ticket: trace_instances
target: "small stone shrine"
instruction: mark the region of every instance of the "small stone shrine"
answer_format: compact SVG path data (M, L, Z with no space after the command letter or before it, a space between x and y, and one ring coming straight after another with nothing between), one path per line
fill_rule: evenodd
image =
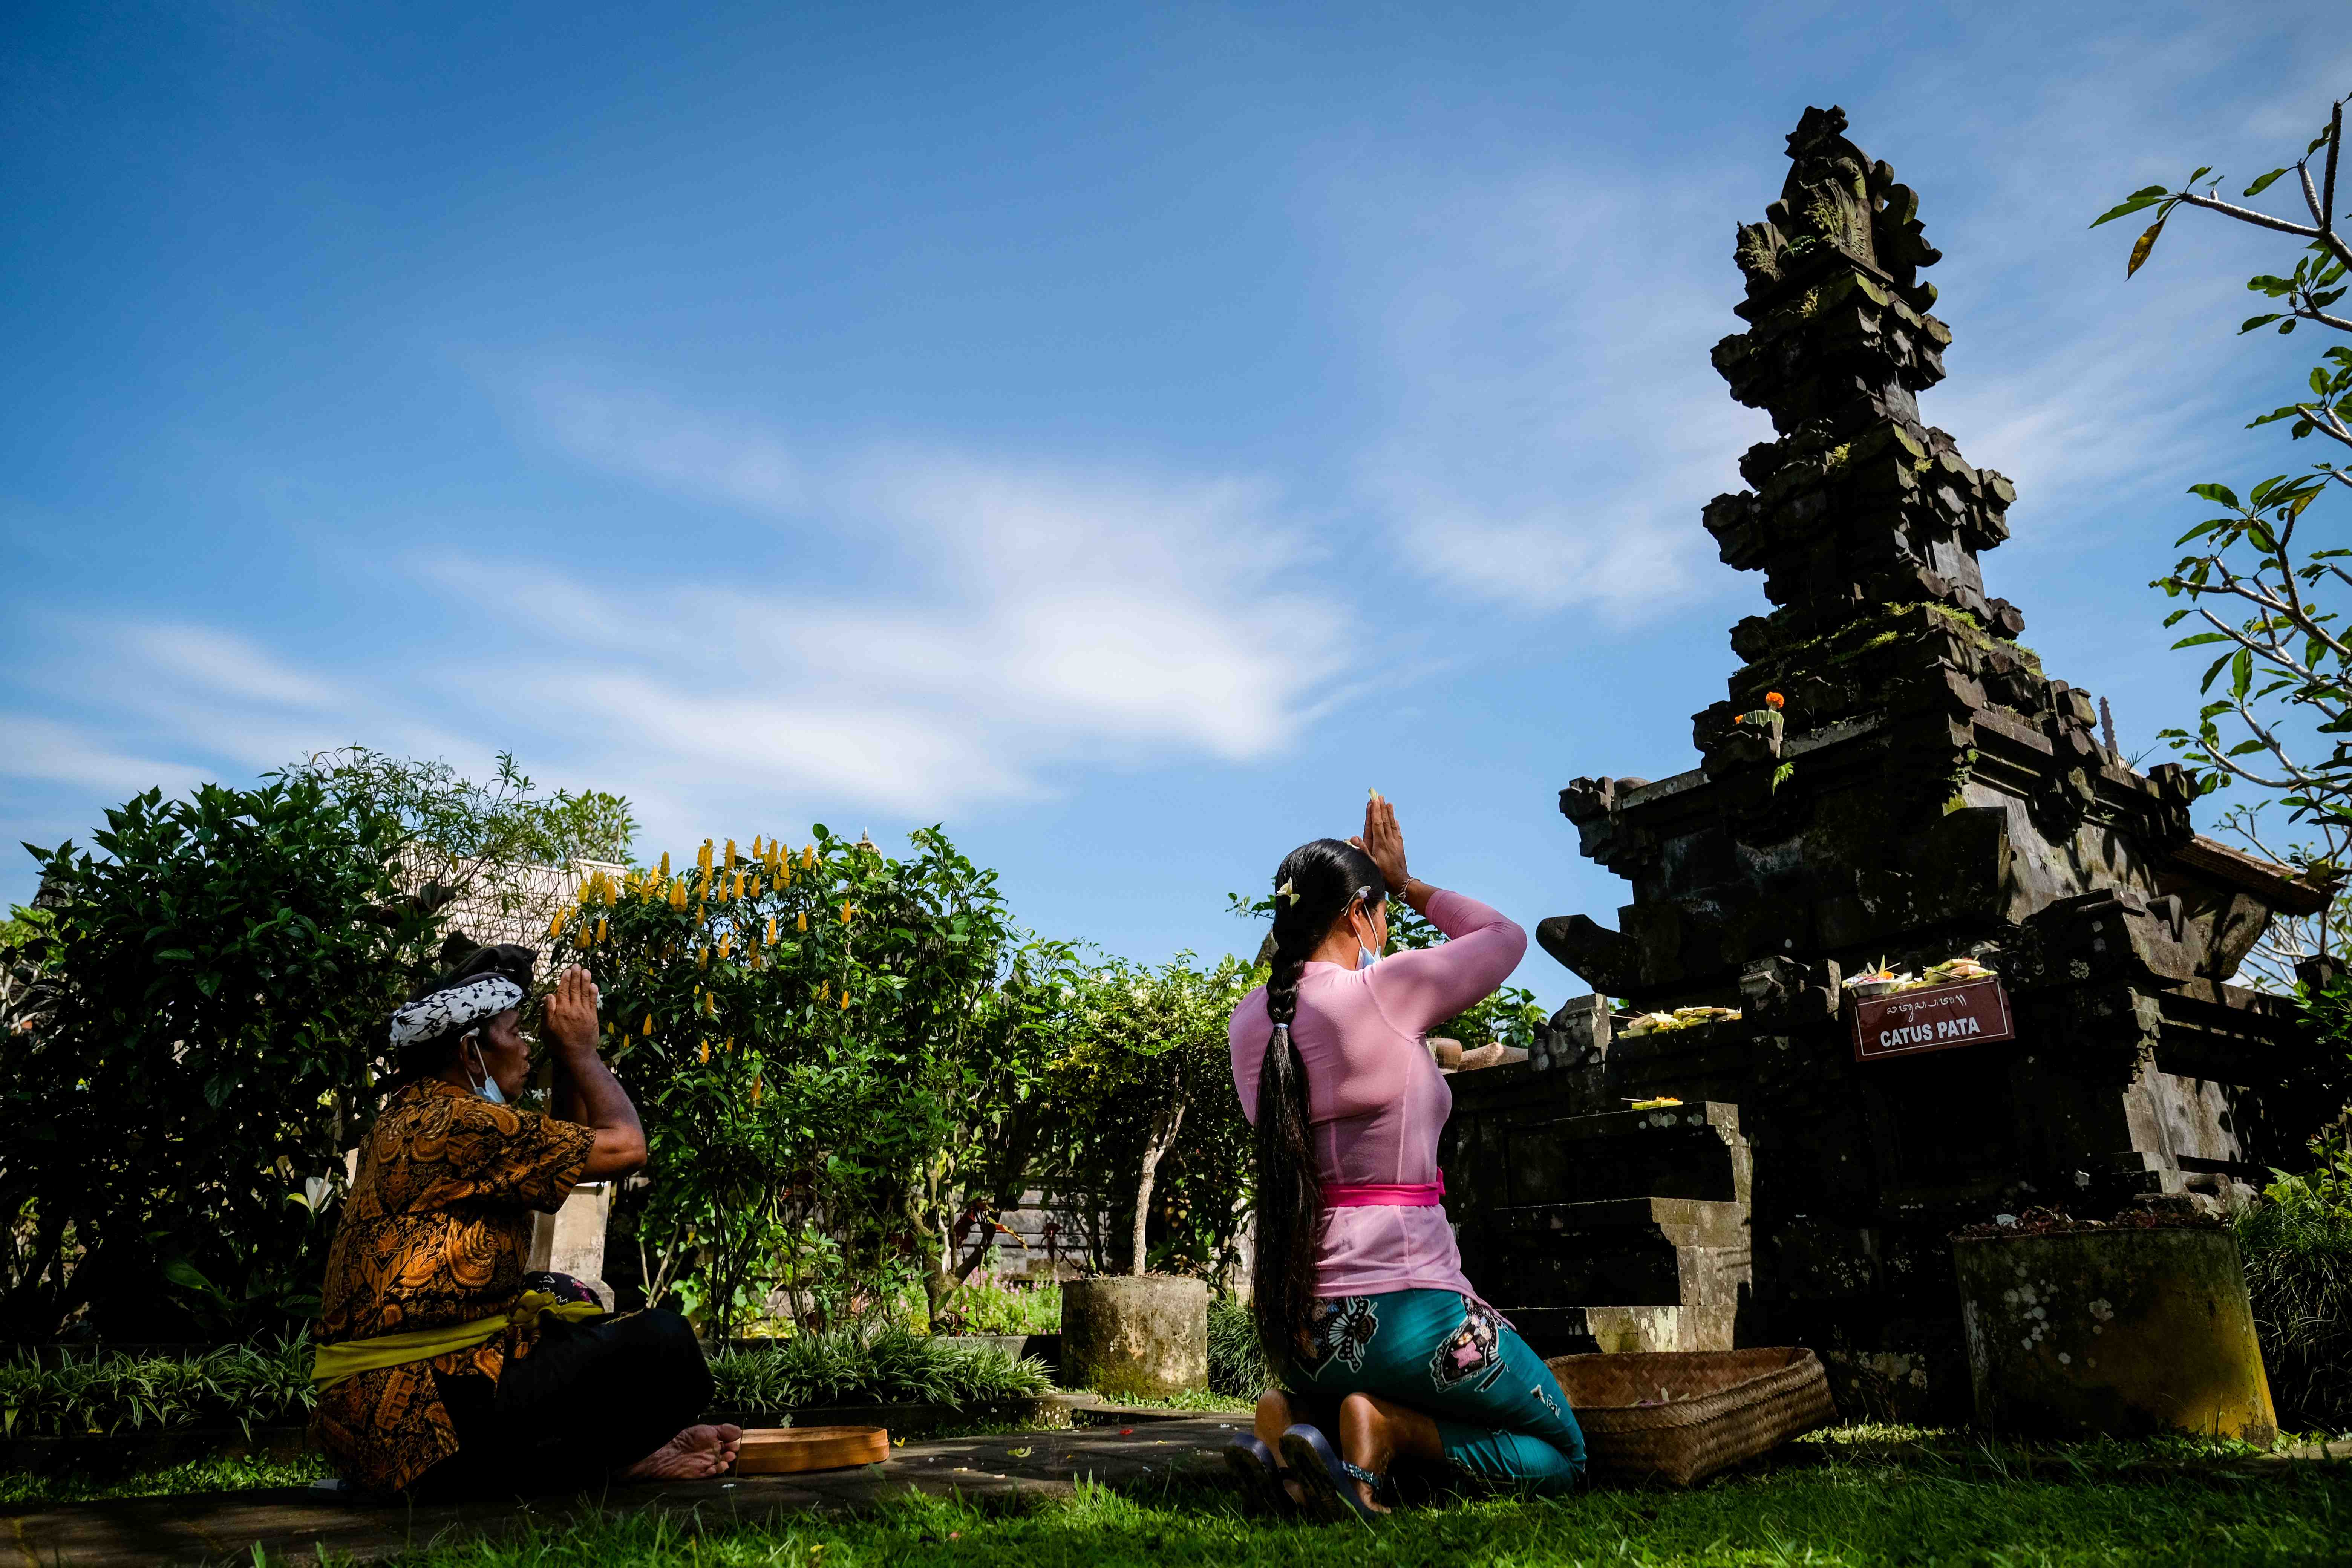
M1541 1352L1808 1344L1825 1357L1849 1415L1964 1412L1969 1387L1947 1237L1956 1227L2042 1204L2102 1217L2138 1201L2223 1202L2302 1147L2313 1109L2281 1086L2311 1047L2286 1003L2229 983L2273 913L2316 911L2326 892L2193 832L2191 780L2175 764L2137 773L2103 740L2095 700L2044 674L2015 605L1986 595L1979 555L2003 541L2013 488L1921 419L1916 397L1941 379L1949 330L1937 319L1916 195L1853 145L1836 108L1809 109L1788 141L1792 170L1764 221L1738 230L1747 331L1724 339L1712 356L1738 400L1769 413L1776 434L1741 460L1750 489L1708 502L1702 518L1727 565L1763 573L1773 612L1737 625L1728 698L1695 715L1699 767L1664 780L1579 778L1559 795L1584 853L1633 885L1613 927L1578 913L1541 922L1540 945L1596 990L1559 1011L1528 1063L1459 1076L1444 1168L1468 1272ZM1865 1000L1846 982L1880 967L1915 975L1958 958L1964 982Z

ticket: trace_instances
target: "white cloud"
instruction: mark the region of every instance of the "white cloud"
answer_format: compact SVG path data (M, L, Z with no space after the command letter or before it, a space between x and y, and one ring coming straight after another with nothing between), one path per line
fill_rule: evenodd
M550 566L445 558L418 569L447 592L488 604L528 622L531 713L562 713L564 731L599 778L633 792L691 794L681 771L731 790L772 789L915 815L942 815L970 802L1051 794L1055 768L1071 758L1203 756L1244 763L1279 752L1332 692L1350 624L1343 607L1283 587L1286 574L1318 558L1314 542L1268 484L1253 479L1175 477L1129 467L1003 459L901 443L824 458L751 421L542 379L528 403L538 427L579 458L692 501L718 500L768 525L789 525L804 550L784 566L738 569L720 580L635 576L630 601L660 603L660 616L633 616L616 595ZM730 479L749 472L791 473L790 490ZM697 454L707 473L671 465L674 454Z
M334 705L345 696L336 688L282 663L243 637L187 624L134 627L123 640L125 648L145 663L144 681L280 707L316 709Z
M596 727L589 744L605 752L604 769L666 782L675 789L699 785L734 795L836 798L915 816L938 814L946 805L1026 793L1025 784L974 743L971 735L912 710L874 710L780 700L748 688L699 691L692 682L622 673L541 692L546 707L566 710L572 724ZM635 777L625 777L626 793L636 793Z
M202 777L198 771L180 763L136 755L115 749L82 728L25 713L0 714L0 730L8 736L8 745L0 748L0 773L14 777L68 784L118 800L159 785L171 795L192 787Z
M617 392L573 375L549 374L522 388L525 400L546 432L576 454L605 468L686 493L772 512L790 511L804 500L798 462L779 440L752 424L690 412L650 395Z
M1708 347L1733 325L1727 310L1727 197L1718 184L1652 182L1636 171L1570 174L1547 167L1469 177L1408 165L1369 183L1355 174L1333 185L1330 222L1354 261L1341 288L1369 328L1373 374L1390 399L1382 433L1358 466L1364 495L1389 521L1404 560L1457 595L1536 614L1587 605L1617 621L1643 618L1689 589L1701 557L1690 548L1696 510L1711 494L1737 484L1737 454L1765 431L1761 417L1731 405L1708 364Z

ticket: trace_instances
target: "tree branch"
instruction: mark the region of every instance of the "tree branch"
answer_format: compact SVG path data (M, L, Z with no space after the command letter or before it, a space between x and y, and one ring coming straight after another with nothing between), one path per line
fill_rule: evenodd
M2336 174L2342 135L2343 99L2332 103L2326 158L2324 172L2324 188L2320 222L2323 228L2332 234L2333 208L2336 197Z
M2189 205L2216 212L2252 225L2313 240L2322 237L2317 229L2298 225L2209 196L2202 196L2184 190L2174 198Z

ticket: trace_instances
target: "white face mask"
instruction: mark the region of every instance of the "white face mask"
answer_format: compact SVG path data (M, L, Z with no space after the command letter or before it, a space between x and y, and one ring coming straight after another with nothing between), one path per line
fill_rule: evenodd
M1359 971L1368 970L1380 961L1380 956L1364 944L1362 938L1360 934L1357 967Z
M480 1050L478 1037L468 1036L466 1043L472 1046L478 1065L481 1067L483 1082L474 1087L474 1091L480 1097L493 1104L504 1105L507 1099L494 1076L489 1074Z

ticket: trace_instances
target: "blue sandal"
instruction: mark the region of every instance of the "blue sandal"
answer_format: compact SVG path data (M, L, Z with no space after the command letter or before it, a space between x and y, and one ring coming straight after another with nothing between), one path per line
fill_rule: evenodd
M1252 1432L1238 1434L1223 1450L1223 1462L1244 1489L1246 1495L1269 1512L1286 1511L1291 1500L1283 1480L1292 1473L1280 1465L1272 1448Z
M1318 1428L1299 1423L1284 1431L1280 1449L1293 1478L1299 1480L1306 1494L1306 1510L1313 1516L1333 1522L1352 1515L1368 1522L1380 1519L1381 1513L1366 1505L1352 1482L1365 1482L1378 1498L1391 1491L1389 1479L1360 1468L1339 1457Z

